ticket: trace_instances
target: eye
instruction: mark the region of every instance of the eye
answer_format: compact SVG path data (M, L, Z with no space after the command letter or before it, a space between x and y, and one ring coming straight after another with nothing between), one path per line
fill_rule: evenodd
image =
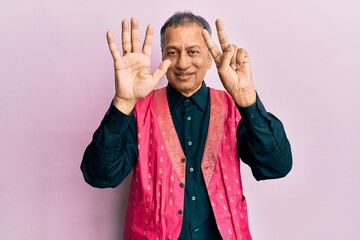
M176 51L170 50L171 51L167 51L166 55L171 56L172 56L176 55Z
M190 50L189 53L191 55L195 55L201 53L197 50Z

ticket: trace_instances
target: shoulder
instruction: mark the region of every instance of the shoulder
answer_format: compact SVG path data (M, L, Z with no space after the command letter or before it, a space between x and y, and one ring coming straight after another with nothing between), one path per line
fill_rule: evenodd
M145 98L141 99L136 103L135 107L135 111L137 112L141 111L142 112L146 111L154 107L154 102L158 100L156 99L161 99L164 97L166 97L166 88L164 87L165 88L156 89L150 92Z
M211 108L212 108L214 112L216 108L220 111L224 111L226 117L231 119L234 118L238 120L242 119L241 118L238 110L234 101L230 95L229 93L224 90L214 89L215 88L210 88L210 100Z
M215 89L210 87L209 86L211 99L217 99L215 100L223 101L225 104L233 106L234 105L235 107L235 104L232 98L229 93L224 90Z

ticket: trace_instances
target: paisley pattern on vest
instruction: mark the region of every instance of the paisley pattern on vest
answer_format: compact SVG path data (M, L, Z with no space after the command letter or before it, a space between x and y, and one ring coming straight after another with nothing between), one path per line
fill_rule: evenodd
M179 236L182 224L182 213L184 201L184 190L186 167L185 155L182 150L171 116L166 94L166 88L153 91L144 99L138 102L135 108L135 115L137 122L139 158L135 166L134 166L124 233L124 239L175 239ZM210 116L209 127L201 167L217 224L223 239L251 239L248 224L247 215L246 200L243 194L240 171L240 163L237 152L236 139L236 129L241 118L230 96L224 91L210 89Z

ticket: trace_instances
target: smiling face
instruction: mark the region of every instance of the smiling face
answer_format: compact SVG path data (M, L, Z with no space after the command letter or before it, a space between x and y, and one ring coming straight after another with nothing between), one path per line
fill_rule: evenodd
M192 24L190 25L180 26L176 27L172 26L167 28L165 32L165 38L164 45L162 52L163 59L168 59L172 62L166 73L167 79L171 85L185 96L190 96L200 88L207 71L211 66L212 62L212 58L202 35L203 28L197 24Z

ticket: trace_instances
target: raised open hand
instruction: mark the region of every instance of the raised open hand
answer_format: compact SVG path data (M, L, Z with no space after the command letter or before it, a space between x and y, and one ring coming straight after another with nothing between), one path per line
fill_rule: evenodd
M136 18L131 18L131 29L129 29L129 23L125 18L122 22L122 43L123 55L121 55L115 43L111 32L107 32L107 39L110 51L114 60L115 80L115 95L113 103L119 110L126 114L130 113L138 100L147 96L156 86L158 84L160 79L166 72L171 63L171 60L164 60L154 72L152 75L151 70L151 56L153 33L153 27L150 25L147 26L145 39L143 44L142 51L140 51L140 42L138 22Z
M221 21L219 18L216 23L217 32L222 51L220 51L206 30L203 31L203 36L214 60L215 61L219 76L225 89L232 97L237 105L244 107L250 106L252 104L256 101L256 95L255 88L253 84L249 58L245 50L229 43Z

